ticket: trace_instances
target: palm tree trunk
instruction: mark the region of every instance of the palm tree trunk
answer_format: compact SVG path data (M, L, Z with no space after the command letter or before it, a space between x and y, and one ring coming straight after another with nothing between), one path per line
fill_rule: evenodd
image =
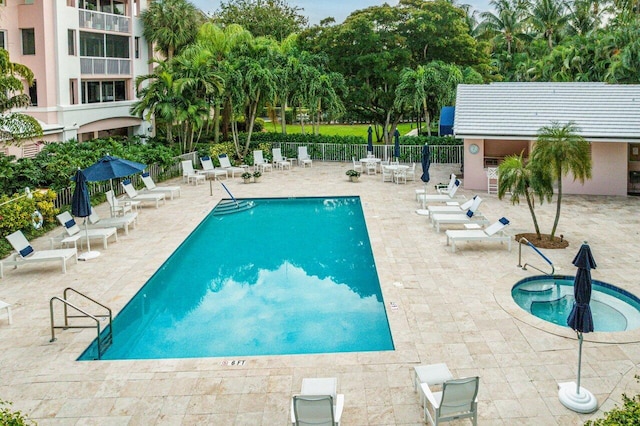
M281 108L280 114L281 116L281 130L282 134L287 134L286 125L286 114L287 102L286 98L285 98Z
M561 170L556 170L558 178L558 188L557 201L556 214L553 226L551 233L550 238L553 241L557 227L559 222L561 210L562 190L562 177Z
M425 123L427 127L427 132L428 136L431 136L430 123L430 118L427 105L427 100L425 97L423 100L423 106L425 117Z
M527 203L527 204L529 208L534 225L535 231L538 238L539 239L541 238L541 234L538 222L537 223L537 218L535 214L533 201L528 191L527 190L525 195Z
M221 107L219 102L216 102L216 104L214 108L213 129L214 133L214 143L219 143L220 135L220 117Z

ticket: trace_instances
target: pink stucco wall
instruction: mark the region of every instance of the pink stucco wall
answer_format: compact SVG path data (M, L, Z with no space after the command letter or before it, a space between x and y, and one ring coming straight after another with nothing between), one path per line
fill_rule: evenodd
M563 179L563 194L616 195L626 196L629 166L628 157L628 144L623 142L593 142L591 146L592 150L592 178L583 184L574 180L572 176L568 176ZM480 139L464 139L464 174L463 187L468 190L486 192L487 188L487 182L485 164L485 156L501 156L520 153L524 147L529 147L533 143L529 141L499 141L495 140L487 141ZM479 152L474 155L469 152L469 147L472 143L479 146Z

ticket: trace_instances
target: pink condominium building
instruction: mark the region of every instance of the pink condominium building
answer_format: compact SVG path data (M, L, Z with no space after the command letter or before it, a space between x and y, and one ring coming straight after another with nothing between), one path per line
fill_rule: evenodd
M9 52L11 61L29 67L35 75L35 85L24 89L30 96L32 106L20 111L40 120L45 135L37 140L26 141L20 146L0 146L0 152L20 157L36 155L44 142L63 141L75 138L80 141L117 135L150 135L153 125L130 114L129 110L136 97L135 78L151 71L149 62L152 52L142 35L142 24L138 16L151 0L0 0L0 46Z

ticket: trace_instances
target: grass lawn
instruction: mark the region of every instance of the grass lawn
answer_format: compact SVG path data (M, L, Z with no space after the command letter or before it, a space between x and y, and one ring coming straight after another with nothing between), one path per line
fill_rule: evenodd
M354 136L362 136L366 141L369 124L355 124L351 125L345 124L328 124L320 126L320 134L325 135ZM397 126L401 135L404 135L415 128L415 124L407 123L403 123ZM296 134L302 133L302 127L298 124L294 124L292 125L287 125L287 133ZM272 123L266 123L264 128L268 131L274 131L280 132L280 125L277 125L275 129ZM305 133L309 134L313 131L311 125L305 125ZM374 142L375 140L375 129L374 131Z

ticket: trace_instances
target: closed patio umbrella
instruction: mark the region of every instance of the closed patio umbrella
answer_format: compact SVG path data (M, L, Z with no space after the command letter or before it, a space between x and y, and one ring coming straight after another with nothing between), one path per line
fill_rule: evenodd
M397 159L399 159L400 155L400 149L399 138L400 134L397 128L394 133L394 157Z
M370 124L367 131L368 135L367 152L370 152L372 155L373 153L373 142L372 135L373 131L371 126Z
M83 253L78 256L78 260L87 260L95 258L99 256L101 252L95 251L91 251L90 242L87 231L88 229L87 219L91 213L91 206L89 193L86 178L82 170L78 169L74 177L76 185L72 197L72 201L71 205L72 209L72 215L76 217L80 217L84 218L85 233L87 234L87 252Z
M588 333L594 331L593 319L590 304L592 285L590 270L597 267L589 246L585 241L575 257L572 263L578 268L574 282L574 295L575 301L567 320L567 325L573 329L577 334L579 345L577 382L559 383L559 396L561 403L571 410L581 413L591 413L597 409L597 400L593 394L580 386L581 372L581 361L583 337L583 333Z
M418 214L423 215L428 215L428 211L426 209L425 202L427 191L427 184L430 180L429 170L430 164L430 150L429 146L426 142L422 149L422 154L421 163L423 172L420 179L424 182L424 193L425 197L422 198L422 209L417 211Z

